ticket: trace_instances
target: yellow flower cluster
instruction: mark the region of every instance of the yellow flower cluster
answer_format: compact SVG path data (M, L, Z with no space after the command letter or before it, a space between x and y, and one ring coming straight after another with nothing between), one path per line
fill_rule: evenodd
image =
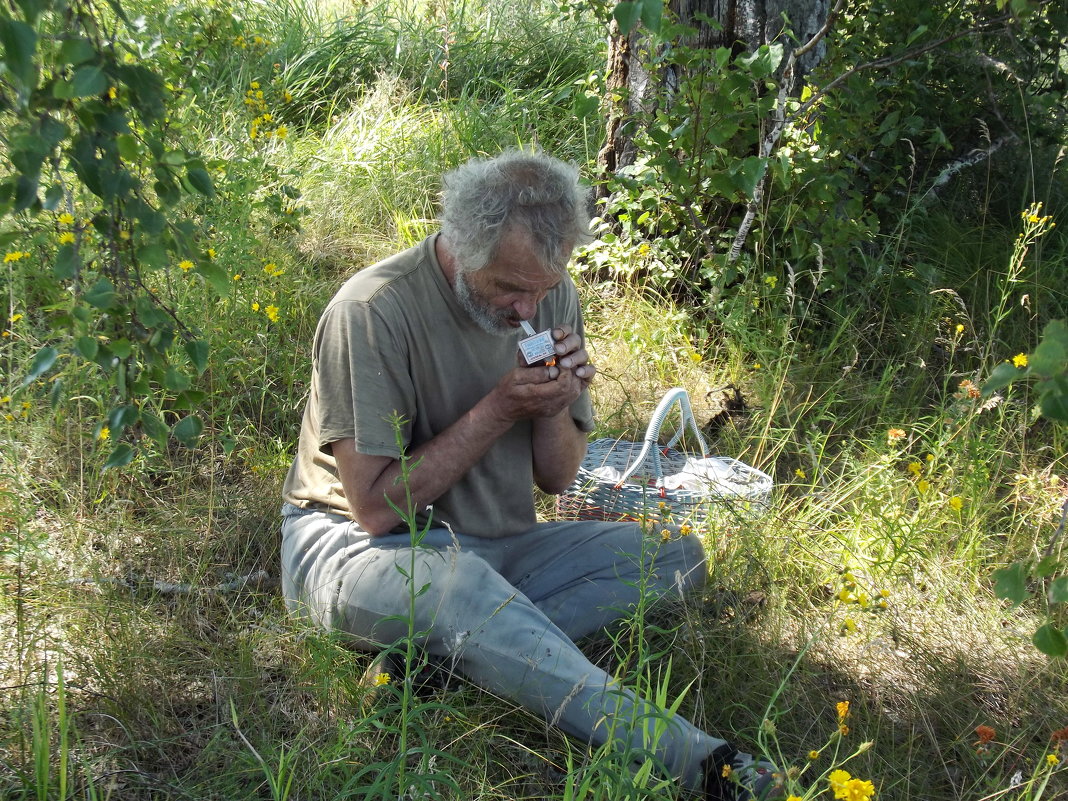
M839 769L834 771L827 777L835 799L842 801L868 801L875 796L875 788L871 782L853 778L847 771Z
M12 251L5 253L4 260L3 260L5 264L19 261L20 260L31 256L30 252L26 251Z
M288 127L283 124L276 124L275 115L268 110L267 97L259 81L254 80L250 82L243 101L245 105L254 115L249 128L249 137L252 141L273 138L284 141L288 134ZM293 95L288 90L283 90L281 94L283 103L291 103Z

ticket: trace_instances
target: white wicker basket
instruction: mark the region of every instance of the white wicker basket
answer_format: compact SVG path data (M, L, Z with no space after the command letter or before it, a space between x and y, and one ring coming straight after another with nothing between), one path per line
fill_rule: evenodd
M698 428L685 389L673 388L667 392L654 411L642 442L607 439L599 439L591 443L575 480L557 500L558 512L563 519L662 521L697 525L709 519L719 510L750 511L766 508L774 484L770 476L731 457L707 457L707 446ZM658 444L662 425L677 402L680 410L680 426L666 447ZM702 450L699 458L673 448L688 427Z

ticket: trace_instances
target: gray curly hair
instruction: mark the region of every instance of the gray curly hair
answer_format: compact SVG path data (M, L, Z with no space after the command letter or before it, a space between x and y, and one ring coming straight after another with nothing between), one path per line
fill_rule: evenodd
M450 247L460 273L470 273L482 269L494 256L502 236L517 225L530 234L539 262L549 270L563 275L573 248L592 239L589 227L591 216L590 189L580 184L578 168L535 150L510 149L493 158L474 158L445 175L442 197L442 235Z

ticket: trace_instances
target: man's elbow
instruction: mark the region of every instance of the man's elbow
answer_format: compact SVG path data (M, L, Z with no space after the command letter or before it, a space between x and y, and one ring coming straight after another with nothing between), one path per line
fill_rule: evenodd
M535 482L540 490L551 495L558 495L566 491L573 481L574 476L560 475L552 476L540 476L536 477Z
M365 504L354 505L352 512L353 518L361 530L373 536L379 536L389 533L397 524L399 517L388 505Z

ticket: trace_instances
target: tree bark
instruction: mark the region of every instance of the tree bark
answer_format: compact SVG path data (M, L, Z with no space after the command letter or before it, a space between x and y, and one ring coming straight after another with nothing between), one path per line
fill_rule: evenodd
M696 34L679 43L687 46L714 49L725 47L739 54L782 39L787 51L808 41L821 29L828 14L828 0L668 0L668 11L673 18L696 29ZM653 76L648 67L649 40L638 31L623 36L613 22L610 38L606 80L607 110L605 143L598 155L598 172L605 179L635 161L634 127L638 113L648 109L676 77L671 71ZM805 75L819 63L826 51L823 39L797 59L790 74L783 77L790 83L786 91L793 95L799 93ZM718 26L699 21L699 13L717 21ZM606 194L607 190L602 182L598 193ZM784 38L786 32L792 33L792 38Z

